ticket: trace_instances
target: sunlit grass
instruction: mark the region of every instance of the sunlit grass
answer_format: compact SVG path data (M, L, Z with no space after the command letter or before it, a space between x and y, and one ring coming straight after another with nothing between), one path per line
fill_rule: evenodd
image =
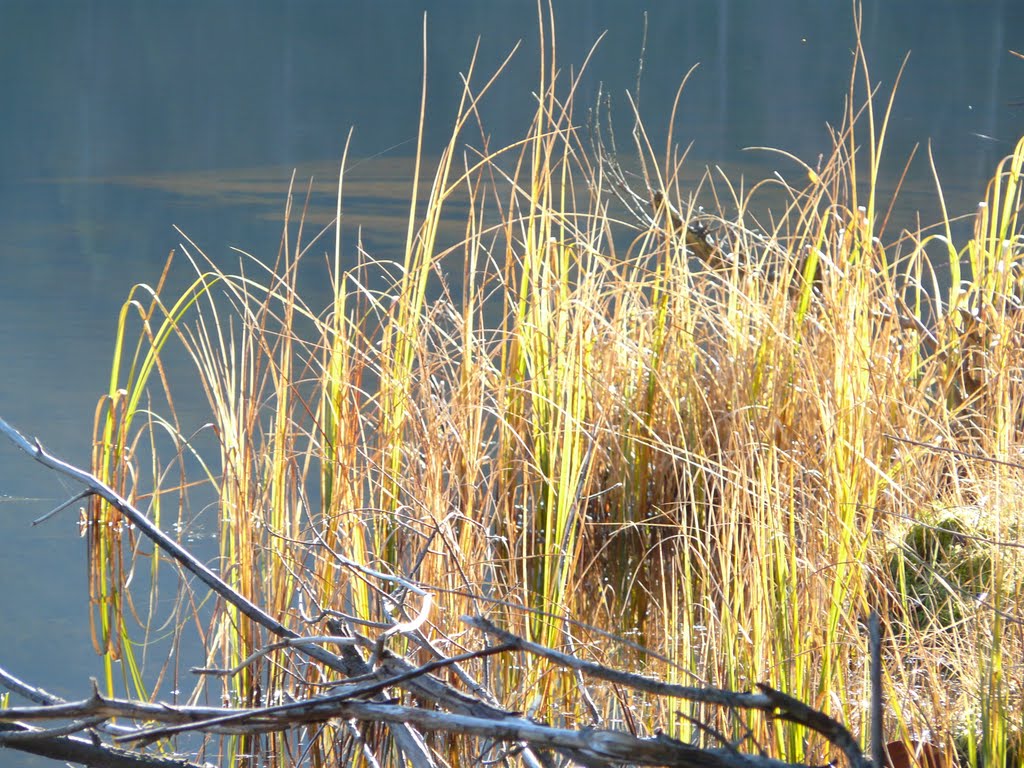
M701 184L724 246L702 262L664 216L647 228L619 220L602 167L591 158L575 87L557 68L548 18L534 122L522 142L496 150L464 150L480 97L471 66L461 107L429 191L414 185L403 264L386 264L344 246L343 163L335 229L310 235L289 205L280 253L271 269L245 257L236 273L185 244L200 277L182 299L132 303L144 326L132 364L124 365L128 311L122 314L111 386L98 420L94 471L128 496L145 471L129 450L159 423L137 417L166 343L176 335L194 361L220 452L213 458L220 571L231 586L300 633L317 633L325 611L348 617L370 635L421 610L422 603L352 565L418 582L434 595L423 642L393 639L394 648L425 658L480 643L456 619L477 611L534 640L667 679L747 689L762 681L865 730L867 678L865 618L878 609L885 625L889 732L951 746L956 737L991 765L1019 742L1021 698L1020 469L1004 464L1020 454L1020 208L1024 142L996 170L970 242L954 244L947 216L938 236L915 231L880 240L892 204L876 192L890 102L875 93L861 50L832 155L804 171L804 187L772 179L745 191L717 173ZM502 704L555 722L590 722L576 679L537 660L490 670L489 684ZM108 664L132 647L119 529L99 517L92 536L94 602ZM194 692L247 704L320 689L328 674L281 651L270 654L220 682L203 680ZM227 744L228 755L263 753L276 765L365 760L344 723L300 744L297 736ZM192 618L213 666L233 667L272 639L235 610L219 606ZM752 717L748 735L781 759L822 765L832 756L796 727ZM656 153L638 129L636 147L674 208L693 218L692 199L678 187L682 159L673 147ZM633 726L697 739L702 734L674 710L637 708ZM942 510L963 510L956 546L914 548L932 528L950 525ZM320 274L333 299L325 309L308 306L296 288L300 271ZM590 692L602 717L619 724L635 706L600 688ZM678 709L736 736L743 728L691 704ZM400 764L382 729L370 730L366 739L388 765ZM439 234L457 198L462 235L447 240ZM953 274L945 299L929 288L936 267ZM155 515L165 490L159 470L146 483ZM445 747L454 765L473 758L473 748L453 741ZM753 215L766 197L776 206L769 226ZM130 690L141 695L143 680L131 662Z

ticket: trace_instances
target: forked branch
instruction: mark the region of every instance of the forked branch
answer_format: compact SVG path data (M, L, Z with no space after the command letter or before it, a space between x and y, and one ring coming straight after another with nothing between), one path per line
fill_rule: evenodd
M115 745L126 743L141 747L182 732L229 735L283 732L337 719L388 724L411 765L422 768L437 764L419 734L429 732L454 733L481 739L490 744L506 742L532 768L554 765L551 752L580 765L600 767L631 764L690 768L797 768L791 764L761 755L739 753L735 747L705 748L674 739L660 732L648 737L604 728L561 728L494 706L491 692L482 698L458 690L435 673L469 660L518 652L529 653L593 679L606 681L651 696L664 696L737 710L757 711L804 726L822 736L843 752L851 768L873 768L851 733L839 721L765 685L756 693L677 685L605 667L523 639L478 616L462 620L497 643L472 652L415 665L384 647L389 636L419 633L418 625L384 631L376 641L356 635L334 619L327 622L330 635L303 638L245 600L140 512L93 475L57 459L0 419L0 432L42 464L80 482L113 505L170 556L201 578L213 591L284 640L274 643L278 649L304 654L349 679L336 682L329 693L270 706L204 707L117 699L101 695L94 684L92 696L77 702L66 702L34 689L0 670L0 682L36 703L31 706L0 709L0 745L66 760L128 768L160 767L195 768L196 763L126 751ZM401 690L428 706L408 706L388 697ZM338 656L323 649L319 642L336 642L341 634L348 634ZM111 718L145 725L108 728ZM28 724L57 721L57 726L41 731ZM203 674L231 674L234 670L196 670ZM73 734L88 731L92 740L77 739ZM115 743L101 742L101 734Z

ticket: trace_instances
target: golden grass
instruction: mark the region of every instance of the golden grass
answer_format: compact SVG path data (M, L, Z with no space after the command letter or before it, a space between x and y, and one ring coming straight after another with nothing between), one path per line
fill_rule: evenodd
M890 732L951 744L954 736L997 763L1020 738L1021 686L1020 469L988 460L1013 461L1020 451L1020 209L1024 142L996 171L972 239L958 248L946 219L938 236L918 232L880 241L892 202L875 196L886 123L861 53L833 153L796 188L771 179L742 194L721 176L704 179L727 245L711 265L689 254L684 233L617 223L602 170L588 155L573 82L563 82L545 15L540 85L534 123L523 141L497 151L468 152L463 135L478 118L472 67L456 126L429 190L413 187L404 264L388 266L342 248L342 172L333 253L324 263L311 256L322 246L290 211L278 263L266 271L252 260L230 275L190 244L185 248L201 277L169 310L159 288L149 308L135 302L144 328L131 372L124 374L119 356L97 428L96 473L129 496L142 472L127 449L164 424L135 417L165 343L176 335L190 353L207 397L220 456L207 458L217 499L220 570L235 588L299 632L320 632L302 617L335 610L372 629L418 611L421 605L351 564L398 575L433 592L426 637L444 654L480 644L457 620L477 611L532 639L667 679L746 688L763 681L866 731L866 615L876 608L887 628L886 677ZM585 724L589 717L574 677L528 659L490 672L490 684L503 705L554 721ZM133 648L118 528L94 526L93 591L102 648L111 660ZM273 652L222 685L201 680L194 694L251 701L326 683L324 672ZM232 667L271 639L230 608L203 609L186 601L213 666ZM609 689L590 691L605 721L692 738L700 735L677 711L740 735L741 728L691 704L657 710L621 700ZM227 746L229 756L264 751L274 764L329 763L352 746L351 735L339 724L303 748L285 736ZM749 735L778 758L821 765L831 756L798 729L752 717ZM916 525L946 520L944 509L958 511L967 531L933 558L910 547ZM639 133L638 146L678 209L688 209L674 148L659 158ZM323 312L306 304L295 288L300 267L327 275L334 300ZM438 239L439 228L456 196L465 219L457 243ZM765 228L748 213L766 195L786 201ZM946 300L924 290L938 263L954 275ZM155 459L146 486L157 511L167 469ZM475 756L467 744L439 742L455 764ZM958 582L958 561L971 557L984 564ZM427 659L430 650L396 638L394 647ZM926 602L936 591L957 610ZM132 672L132 692L143 691L141 672ZM123 313L118 356L128 332ZM184 634L186 611L172 617Z

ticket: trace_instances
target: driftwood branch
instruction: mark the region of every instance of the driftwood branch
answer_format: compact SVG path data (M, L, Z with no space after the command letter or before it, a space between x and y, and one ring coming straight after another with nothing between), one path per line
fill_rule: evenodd
M0 746L55 760L105 768L208 768L208 766L183 759L155 756L126 750L96 741L33 729L19 723L0 722Z
M0 720L32 721L68 719L86 724L113 717L162 725L129 731L114 739L119 742L147 743L185 730L216 734L248 734L278 731L337 718L413 726L421 732L439 731L513 742L537 750L552 750L587 767L620 764L681 766L685 768L794 768L791 764L758 755L741 754L733 748L705 749L659 734L646 738L606 729L571 730L534 722L511 712L499 710L449 688L430 674L443 665L438 661L416 668L393 656L383 659L380 682L347 685L342 692L271 707L229 708L155 704L104 697L97 692L80 702L13 708L0 711ZM784 694L762 685L759 695L672 685L646 677L624 673L547 649L503 631L481 618L466 619L471 625L502 640L502 644L475 655L502 653L512 649L533 653L589 676L652 693L738 708L757 709L815 730L844 751L853 768L871 768L850 733L838 722ZM443 711L358 700L361 696L373 695L392 685L406 687L447 708ZM474 654L466 654L448 661L463 661Z
M27 453L42 465L78 482L86 487L89 494L101 497L117 510L162 550L198 578L214 592L241 611L245 616L277 636L285 638L300 638L298 634L283 625L260 608L233 589L210 569L195 558L176 541L161 530L147 517L119 494L92 474L63 461L46 451L38 440L31 442L0 417L0 430L13 444ZM319 646L304 646L302 650L323 663L330 665L339 663L337 657ZM82 498L81 493L74 498Z
M0 671L0 683L31 700L34 705L0 710L0 745L87 765L139 768L196 768L196 763L126 750L100 740L100 734L114 742L145 746L159 739L186 732L220 735L247 735L284 731L332 720L387 724L406 760L415 768L431 768L436 764L420 733L445 732L482 739L488 745L504 742L530 768L552 768L552 753L585 766L660 765L682 768L798 768L770 757L741 753L720 733L702 725L702 732L725 746L710 749L682 742L658 732L649 737L602 728L571 729L538 722L495 705L494 695L462 672L457 678L477 695L465 693L434 674L444 669L458 669L462 662L517 651L534 655L575 672L578 679L592 678L654 696L671 697L734 710L752 710L805 726L824 737L844 753L851 768L874 768L843 724L787 695L763 685L758 692L739 692L713 688L678 685L613 669L527 641L478 616L462 620L498 644L447 658L431 646L437 659L417 666L387 650L385 640L399 632L418 639L431 593L417 588L426 598L419 618L383 629L376 641L353 633L340 621L328 620L329 635L302 637L238 594L118 494L89 473L61 461L29 441L0 418L0 431L40 463L84 484L88 492L106 499L159 547L245 615L281 639L267 648L289 649L315 659L342 676L329 693L271 706L241 708L175 705L103 697L95 686L90 698L68 703ZM195 670L202 674L233 675L269 649L263 649L230 670ZM400 704L390 697L398 690L422 706ZM337 656L319 645L328 641L340 649ZM107 722L114 717L123 723L115 728ZM55 723L43 730L34 723ZM90 739L73 736L88 731ZM871 664L880 664L876 651Z
M462 617L465 623L520 650L545 658L567 668L580 671L585 675L660 696L681 698L702 703L734 708L770 711L771 707L768 697L758 694L737 692L705 687L686 686L668 683L641 675L614 670L599 664L582 660L526 640L499 628L491 622L481 617Z
M764 685L759 685L762 694L744 693L708 687L694 687L667 683L644 676L610 669L596 663L584 661L522 639L497 627L492 623L480 617L463 617L465 622L498 639L521 650L540 656L568 668L577 670L588 676L662 696L677 698L736 709L758 710L806 727L820 734L842 751L849 761L851 768L871 768L872 763L865 758L855 738L841 723L789 696ZM755 759L750 756L743 756L743 760Z
M198 578L214 592L253 621L277 636L288 639L299 639L300 635L286 627L231 587L172 538L159 529L153 522L119 494L92 474L65 462L47 452L38 440L31 442L0 417L0 431L16 446L30 455L39 463L84 485L91 494L100 496L121 513L158 547ZM397 743L416 768L435 768L434 763L420 737L406 725L397 724L392 730ZM339 657L316 644L299 645L299 650L328 667L337 670L344 670L344 664Z
M413 724L423 732L440 731L514 742L524 742L541 749L554 750L583 764L598 766L621 764L681 766L687 768L796 768L789 763L759 756L739 755L728 749L703 749L659 734L647 739L605 729L574 730L552 727L520 717L494 719L392 704L339 700L335 697L325 697L287 705L246 710L149 704L94 695L90 699L60 706L13 708L0 712L0 717L30 721L42 719L116 717L186 726L172 730L194 729L212 733L263 733L336 718L373 722ZM172 728L165 727L141 729L117 739L123 742L146 742L167 734Z

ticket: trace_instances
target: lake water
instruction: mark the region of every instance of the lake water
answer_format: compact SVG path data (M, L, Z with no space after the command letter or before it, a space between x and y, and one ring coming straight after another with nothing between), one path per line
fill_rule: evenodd
M348 223L363 226L367 249L378 258L398 258L419 108L423 11L427 11L429 99L425 145L435 155L447 140L465 71L479 36L481 73L491 71L520 40L522 46L483 107L492 147L521 138L533 114L538 49L536 11L532 3L434 0L374 2L49 2L0 0L0 269L0 365L0 415L72 462L87 464L95 405L105 386L118 310L133 282L155 282L167 253L182 240L172 227L177 224L211 256L232 264L231 246L271 259L276 254L288 178L319 180L311 220L326 224L333 212L331 186L349 127L355 127ZM560 63L566 74L578 68L601 33L606 33L581 84L581 98L593 100L602 81L624 118L641 45L644 7L650 13L641 109L654 143L664 143L669 109L684 72L700 64L684 95L676 139L693 143L691 169L717 163L731 174L794 173L779 157L742 151L747 146L775 146L812 161L829 146L826 125L840 122L849 77L853 39L850 6L845 0L653 0L643 6L616 0L555 2ZM863 30L873 78L889 89L906 54L910 52L888 137L889 177L895 178L914 144L931 141L951 212L972 212L995 165L1024 131L1024 64L1008 51L1024 49L1024 5L1016 0L977 3L932 1L867 4ZM71 512L33 528L29 522L75 492L3 443L0 450L0 667L67 697L85 696L88 677L100 673L88 636L84 545ZM905 217L919 206L927 222L937 214L925 154L918 153L903 200ZM0 767L37 764L15 754L0 752ZM200 423L203 403L185 398L179 404ZM189 277L183 262L175 280Z

